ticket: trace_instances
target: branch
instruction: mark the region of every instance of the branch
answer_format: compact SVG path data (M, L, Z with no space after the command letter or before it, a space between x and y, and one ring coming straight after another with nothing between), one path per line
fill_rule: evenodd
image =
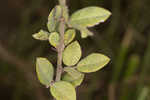
M62 56L64 49L64 40L65 26L66 22L65 24L65 20L63 16L63 8L62 10L62 14L60 20L59 32L60 34L60 42L57 48L58 54L57 58L58 58L57 62L57 66L56 77L55 81L60 81L63 67L62 66ZM67 6L66 5L66 0L59 0L59 4L63 7Z

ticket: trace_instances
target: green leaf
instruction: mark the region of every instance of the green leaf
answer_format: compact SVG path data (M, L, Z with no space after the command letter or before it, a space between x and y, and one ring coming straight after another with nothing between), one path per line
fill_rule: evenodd
M51 86L50 91L52 95L52 96L56 98L56 100L76 100L76 93L75 89L71 83L63 81L60 81L55 83Z
M110 60L108 57L102 54L97 53L93 53L91 54L82 60L78 63L77 68L78 71L88 73L97 71L104 67L107 63L108 65L108 63Z
M66 31L64 37L64 41L65 45L69 44L75 37L76 33L74 29L70 29Z
M59 44L60 39L60 35L56 32L52 32L49 37L49 43L56 48ZM74 29L70 29L66 31L64 37L64 41L65 45L68 45L75 37L75 30Z
M50 83L53 79L54 72L53 65L45 58L40 58L42 57L36 59L36 70L39 81L44 85L50 85Z
M49 34L49 33L43 30L40 30L39 32L32 35L33 38L39 40L48 40Z
M91 27L98 24L103 22L108 19L111 14L109 11L103 8L97 7L86 7L88 8L84 8L72 14L71 18L70 19L70 23L72 26L77 25L84 27Z
M88 36L92 36L94 34L86 28L81 28L80 30L82 39L83 38L87 38Z
M69 66L73 66L74 65L80 60L81 56L81 48L78 42L76 41L72 43L66 47L63 53L63 61L65 65Z
M57 7L53 8L49 15L48 20L47 26L49 31L49 32L53 32L56 31L56 27L59 25L59 21L61 16L61 7L59 6L55 6Z
M65 67L64 70L66 72L71 76L73 80L78 79L80 76L81 78L82 73L81 73L75 69L71 67Z
M66 22L68 22L69 17L68 8L69 7L64 6L66 7L62 7L63 11L63 17L64 17Z
M80 85L81 85L82 81L83 83L84 78L84 74L82 74L81 77L80 77L72 82L71 83L76 87Z
M49 43L56 48L59 44L59 41L60 37L58 33L56 32L54 32L50 34L49 39Z
M72 76L67 73L63 75L62 80L65 81L69 82L75 87L79 86L80 84L81 86L81 82L82 83L84 78L84 74L82 74L79 78L74 80Z
M72 26L72 27L80 31L81 33L81 37L83 38L87 38L88 36L92 36L94 34L85 27L79 26L80 25L76 25Z

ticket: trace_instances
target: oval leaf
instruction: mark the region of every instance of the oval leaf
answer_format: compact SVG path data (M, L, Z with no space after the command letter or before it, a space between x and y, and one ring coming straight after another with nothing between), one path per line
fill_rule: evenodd
M39 32L32 35L33 38L39 40L48 40L49 34L49 33L43 30L40 30Z
M63 75L65 76L62 77L63 82L64 81L70 82L74 87L80 86L78 85L82 85L80 84L82 83L84 78L84 74L80 74L82 75L77 79L74 80L72 76L67 73Z
M108 57L102 54L96 53L92 53L94 54L91 54L82 60L78 63L77 68L78 71L88 73L97 71L104 67L107 63L108 65L108 63L110 60Z
M75 69L70 67L65 67L64 70L66 72L71 76L73 80L78 79L80 76L81 78L82 73L81 73Z
M52 95L52 96L56 98L56 100L76 100L76 93L75 89L71 83L63 81L60 81L55 83L51 86L50 91Z
M64 37L64 41L65 45L69 44L75 37L76 33L74 29L70 29L66 31Z
M77 25L79 25L85 27L90 27L98 24L103 22L108 19L111 14L109 11L103 8L97 7L86 7L88 8L84 8L72 14L70 21L70 23L72 26Z
M45 58L37 58L36 61L36 70L39 81L44 85L50 85L50 83L53 79L54 72L53 65Z
M49 39L49 43L56 48L59 44L59 41L60 37L58 33L56 32L54 32L50 34Z
M49 31L49 32L53 32L56 31L56 28L59 24L59 20L61 16L61 7L59 6L55 6L57 7L53 8L49 15L48 20L47 26Z
M69 66L73 66L74 65L80 60L81 56L81 48L78 42L76 41L72 43L66 47L63 53L63 61L65 65Z

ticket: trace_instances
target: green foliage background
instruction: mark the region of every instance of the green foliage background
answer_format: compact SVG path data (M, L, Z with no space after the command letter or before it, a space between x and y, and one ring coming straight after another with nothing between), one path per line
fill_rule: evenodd
M110 57L112 62L100 71L95 73L86 75L86 78L81 86L77 90L77 100L150 100L149 93L150 95L150 80L149 76L150 66L150 20L149 18L150 14L149 7L150 1L148 0L82 0L68 0L68 5L71 13L81 8L89 6L100 6L104 8L109 9L112 13L111 18L104 23L98 25L91 29L92 33L93 31L95 36L80 40L80 36L81 35L77 34L77 38L82 46L83 52L83 58L87 55L92 52L100 52ZM0 3L0 98L3 100L52 100L49 95L49 90L42 86L38 81L36 77L34 63L36 57L39 56L50 58L54 65L56 64L56 53L50 46L47 42L43 42L37 41L32 38L32 33L34 33L41 28L46 30L46 26L47 18L51 9L57 4L57 0L1 0Z

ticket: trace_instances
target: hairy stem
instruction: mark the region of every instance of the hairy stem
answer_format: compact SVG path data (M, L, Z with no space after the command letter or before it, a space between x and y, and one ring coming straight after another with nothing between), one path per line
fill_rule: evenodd
M62 56L64 49L64 40L65 26L65 21L63 17L63 8L62 10L62 16L60 20L59 32L60 34L60 42L57 48L58 54L57 59L58 57L57 62L57 66L56 77L55 81L60 81L63 67L62 66ZM59 0L59 3L62 7L66 6L66 0Z
M65 32L64 28L65 22L64 23L63 19L62 17L60 24L60 29L59 30L61 39L60 37L60 44L59 44L57 49L58 53L57 59L58 58L57 62L57 66L56 79L55 81L59 81L61 79L62 69L63 69L62 64L62 55L64 48L64 32Z

